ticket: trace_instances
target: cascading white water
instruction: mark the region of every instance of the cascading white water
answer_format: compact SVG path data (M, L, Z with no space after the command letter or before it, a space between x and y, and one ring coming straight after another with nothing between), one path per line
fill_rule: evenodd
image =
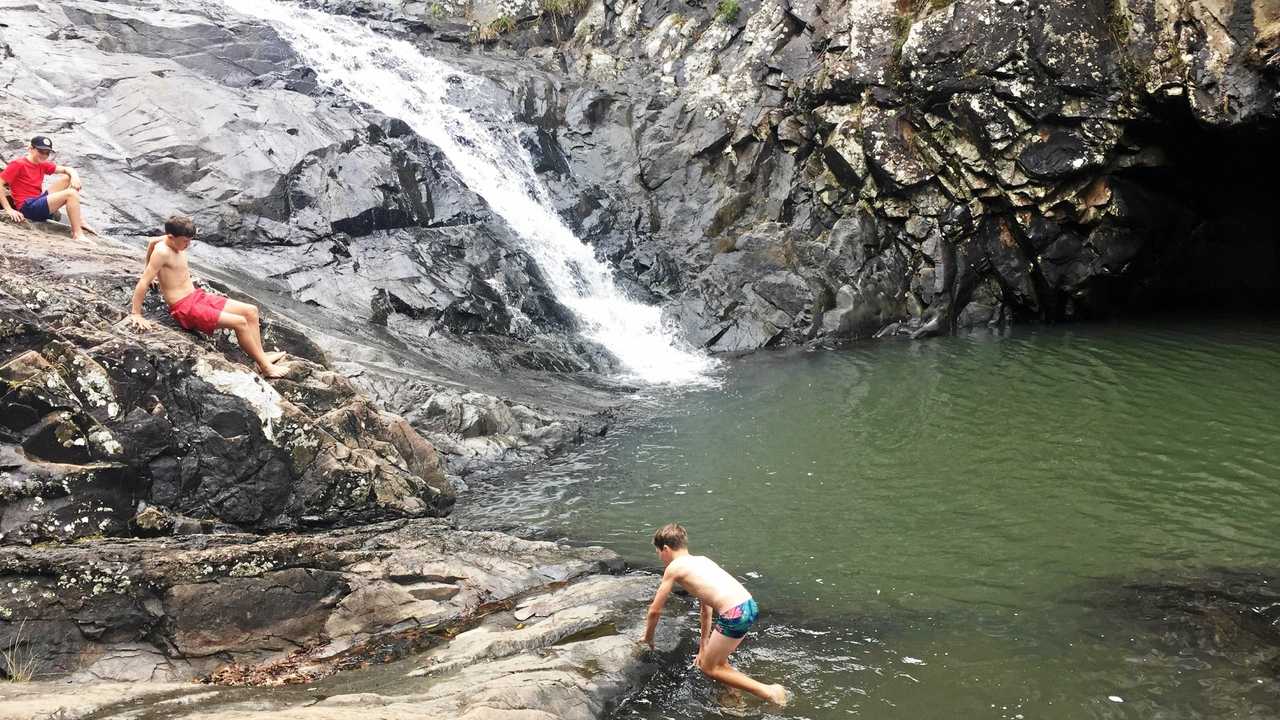
M679 348L679 340L663 326L660 309L629 300L619 290L608 267L566 226L554 210L546 189L535 173L531 158L512 131L516 125L509 109L501 107L459 108L449 98L466 97L470 104L489 94L477 92L487 81L425 56L407 42L383 36L350 19L267 0L222 0L231 10L267 21L317 74L320 82L405 123L444 152L464 182L517 232L559 301L577 315L585 335L605 346L636 378L653 383L690 383L702 379L715 362L703 354Z

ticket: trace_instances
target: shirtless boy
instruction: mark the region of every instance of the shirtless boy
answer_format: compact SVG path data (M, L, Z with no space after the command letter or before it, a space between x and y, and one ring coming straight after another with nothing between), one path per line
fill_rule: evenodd
M666 567L661 583L649 608L643 642L653 649L654 634L664 606L675 584L679 584L700 601L701 641L695 663L704 674L726 685L747 691L767 701L784 706L792 694L780 684L764 685L728 665L728 657L740 644L757 617L758 611L757 603L741 583L708 557L689 555L686 529L672 522L654 533L653 542L659 557ZM713 610L715 615L713 632Z
M284 358L285 352L264 353L259 324L259 312L257 306L206 293L193 285L188 266L186 251L196 234L195 224L189 217L173 216L167 220L164 227L166 234L149 241L145 270L136 287L132 299L131 314L125 322L138 329L148 329L152 324L142 316L142 306L151 282L158 277L161 291L173 317L183 328L210 334L221 327L233 329L241 347L255 362L260 374L270 379L286 375L287 369L276 364Z
M54 151L52 141L46 136L35 136L31 141L26 155L8 163L0 174L0 204L8 218L14 222L47 221L65 205L74 240L85 240L81 219L80 202L81 179L73 168L49 162ZM44 176L55 174L63 176L51 182L47 190L43 189ZM8 199L7 194L12 194L13 204Z

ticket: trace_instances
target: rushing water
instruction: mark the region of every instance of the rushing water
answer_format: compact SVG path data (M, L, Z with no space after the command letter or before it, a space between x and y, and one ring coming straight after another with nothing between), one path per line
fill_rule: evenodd
M415 132L441 149L467 186L481 197L519 235L556 296L581 321L583 334L607 347L632 374L644 381L656 383L688 383L702 380L713 362L703 355L686 349L662 321L660 309L629 300L616 286L610 270L561 220L516 133L517 127L509 107L492 99L504 96L487 81L423 55L410 43L381 35L348 18L266 0L222 0L236 12L268 22L316 73L320 83L408 124Z
M799 690L799 701L782 716L816 718L1271 718L1280 716L1280 681L1273 668L1256 678L1246 664L1179 645L1159 623L1141 623L1126 613L1124 585L1138 579L1185 577L1215 567L1275 570L1280 506L1280 323L1227 326L1079 327L914 342L889 340L832 353L759 355L728 367L725 386L655 401L636 422L574 456L512 484L476 489L459 503L461 523L519 524L613 547L638 565L656 564L648 539L654 527L675 519L689 528L694 551L710 554L742 578L761 602L762 622L740 651L740 667L768 682L779 680ZM710 683L687 670L667 674L620 712L623 717L710 718L730 711ZM696 618L668 616L663 622L681 622L694 633Z

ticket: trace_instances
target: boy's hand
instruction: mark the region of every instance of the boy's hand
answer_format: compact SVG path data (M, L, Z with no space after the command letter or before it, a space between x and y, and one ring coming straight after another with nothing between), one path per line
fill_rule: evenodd
M22 223L27 222L25 218L17 209L9 209L5 213L11 221L17 223Z
M138 315L130 314L118 324L121 328L142 331L146 331L153 328L153 324L142 316Z
M651 650L656 650L655 641L650 637L646 637L641 639L641 644L645 645Z

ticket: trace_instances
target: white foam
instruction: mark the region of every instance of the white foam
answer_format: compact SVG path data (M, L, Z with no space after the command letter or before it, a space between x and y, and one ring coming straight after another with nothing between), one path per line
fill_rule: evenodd
M484 98L501 94L481 91L490 82L423 55L410 43L380 35L353 20L299 7L288 7L269 0L222 0L231 10L267 21L317 74L320 82L403 122L443 151L462 179L521 237L525 250L533 257L559 301L577 315L584 335L606 347L633 376L643 381L668 384L699 383L716 364L710 357L685 347L662 320L660 308L631 301L620 292L608 267L560 220L528 154L513 131L516 124L509 108L493 103L484 106ZM467 108L454 104L457 99L465 99Z

